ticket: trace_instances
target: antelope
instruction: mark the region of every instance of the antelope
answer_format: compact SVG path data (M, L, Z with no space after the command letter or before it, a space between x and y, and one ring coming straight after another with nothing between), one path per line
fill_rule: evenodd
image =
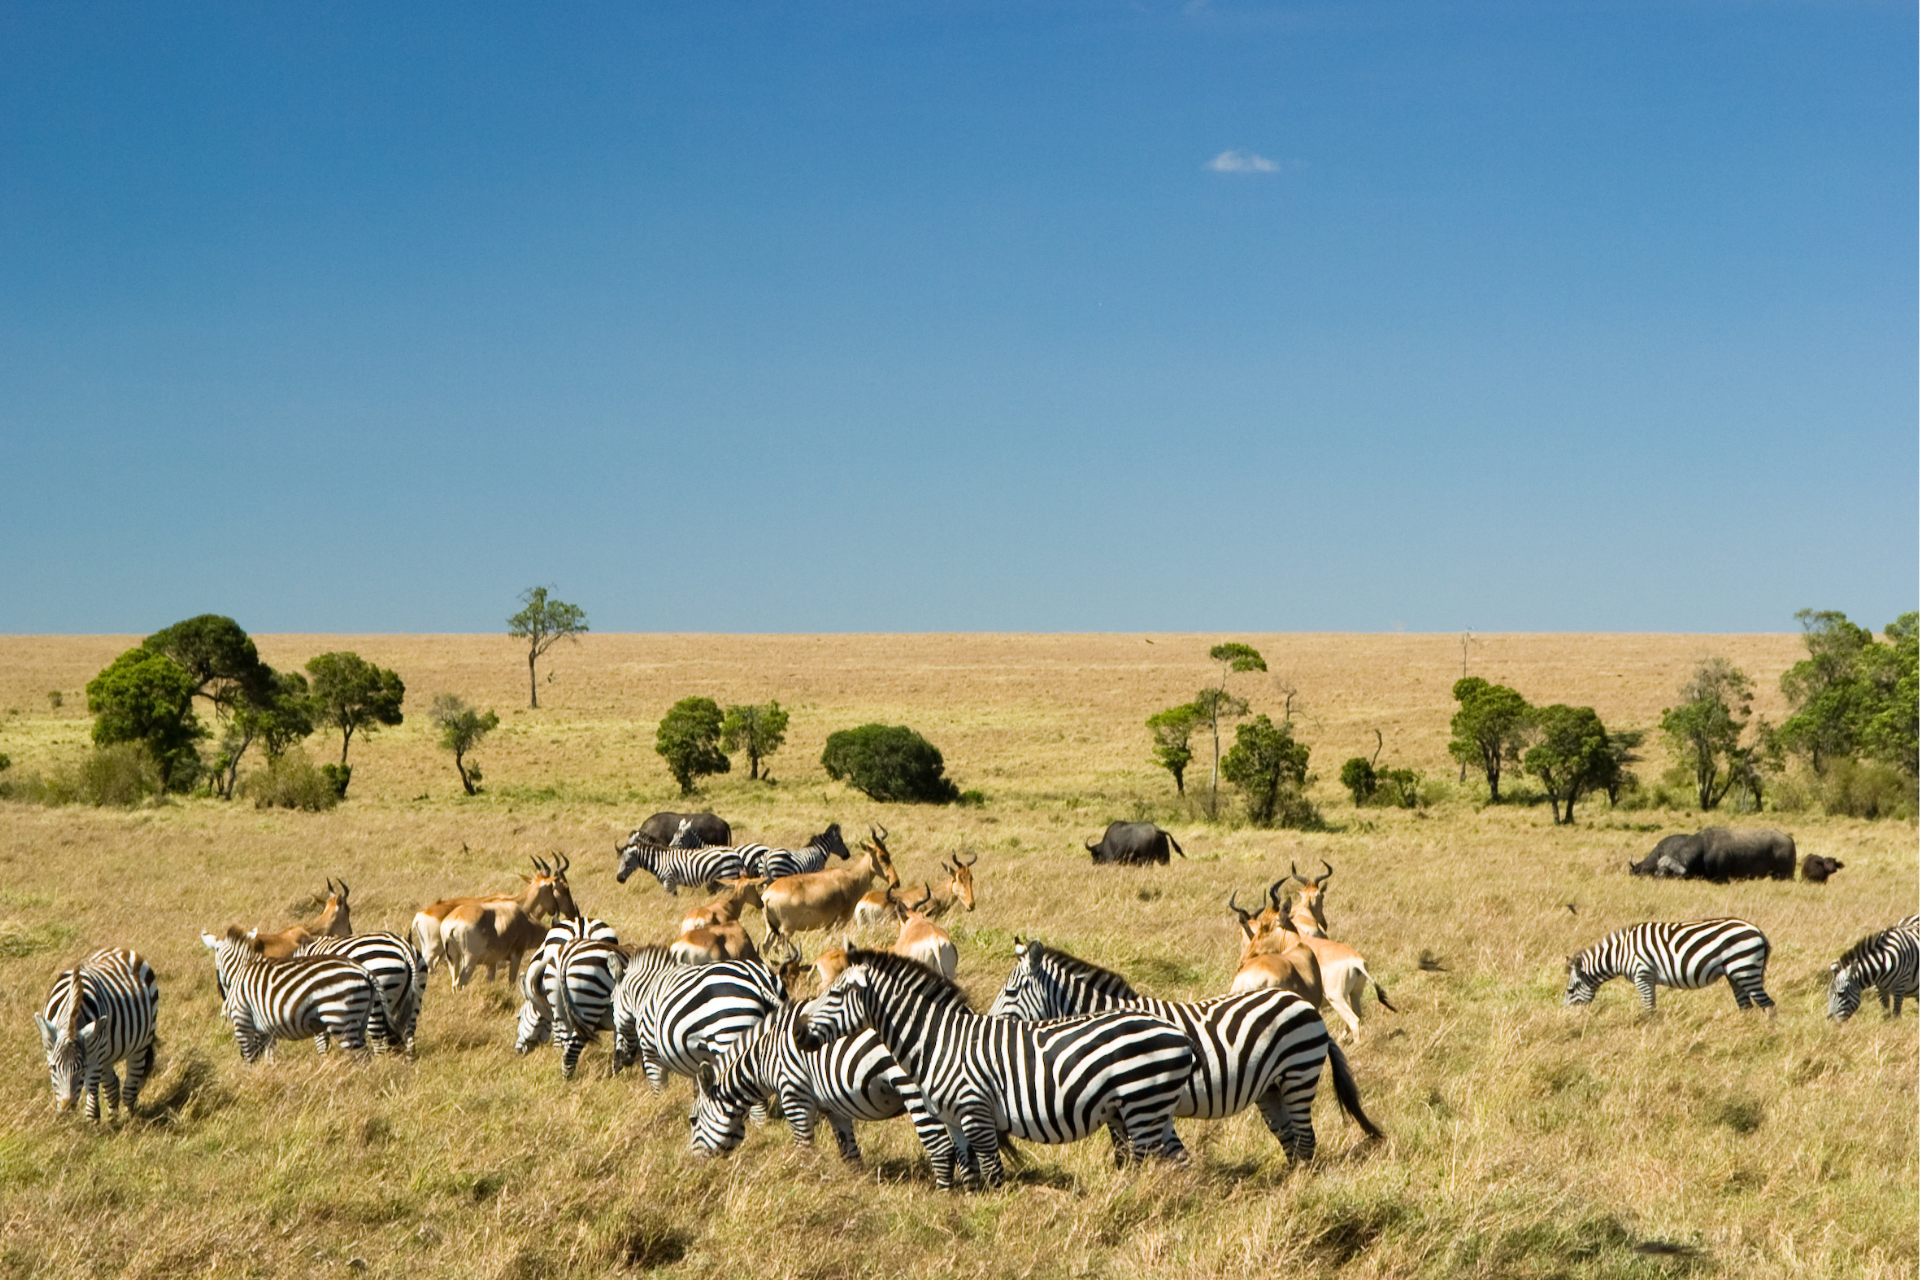
M1233 894L1228 904L1238 917L1245 941L1238 970L1229 990L1235 994L1271 988L1288 990L1323 1008L1326 1002L1323 982L1317 959L1284 917L1260 918L1238 906Z
M976 853L971 861L963 862L957 853L951 866L943 861L940 868L950 876L949 882L933 895L924 913L931 918L939 918L951 910L956 903L963 905L970 913L975 907L975 891L971 869L979 859Z
M1286 911L1288 923L1314 955L1321 969L1329 1006L1348 1026L1350 1039L1359 1034L1359 1011L1370 982L1381 1005L1396 1013L1379 982L1369 973L1364 956L1353 947L1327 937L1323 903L1325 884L1334 871L1324 859L1325 874L1316 878L1303 877L1291 863L1289 879L1299 885L1290 911ZM1269 912L1276 915L1284 913L1278 890L1288 881L1277 881L1269 890Z
M516 980L521 955L543 943L547 928L536 916L579 916L565 874L571 860L559 853L555 863L532 859L537 875L520 877L527 882L520 894L448 899L435 902L416 913L411 929L429 968L442 957L447 959L454 988L464 987L476 966L486 964L489 982L494 979L497 966L504 961L508 966L508 981Z
M876 927L883 924L896 922L900 919L901 907L894 894L900 887L900 878L883 843L886 833L884 827L872 831L873 841L867 848L878 858L880 868L887 882L881 889L872 890L864 894L854 908L854 923L861 927Z
M798 948L789 940L770 935L762 962L773 963L776 945L785 952L786 958L778 962L776 970L791 998L798 999L798 984L813 968L803 958Z
M904 905L899 937L891 949L893 953L917 961L952 981L957 968L957 951L948 932L934 923L925 910L933 900L932 886L923 884L924 895L912 905Z
M772 881L750 876L723 881L729 887L727 892L717 899L687 913L679 924L683 934L696 929L737 922L744 909L762 907L761 895L764 888Z
M295 923L278 932L268 933L256 928L247 932L246 941L258 953L272 959L291 958L300 947L320 936L351 937L353 932L350 920L349 887L343 879L337 886L330 876L327 883L329 894L318 918L311 927Z
M736 921L726 921L685 929L670 947L671 957L679 964L706 964L729 960L757 960L761 958L745 928Z
M851 920L856 905L875 879L883 877L882 865L884 829L873 830L873 843L866 846L868 867L833 869L778 878L762 892L763 912L771 934L776 933L790 937L794 932L843 926Z

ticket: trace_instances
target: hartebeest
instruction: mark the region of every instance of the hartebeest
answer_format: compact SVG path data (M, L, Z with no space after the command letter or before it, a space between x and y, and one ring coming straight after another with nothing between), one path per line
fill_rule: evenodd
M684 930L670 947L672 958L680 964L706 964L729 960L759 960L760 955L746 929L738 921L726 921Z
M507 963L509 982L516 978L521 957L544 941L548 924L539 917L579 916L565 874L571 860L559 853L554 864L533 858L536 876L520 875L527 882L520 894L448 899L435 902L417 912L412 925L414 937L429 968L444 956L448 963L454 988L465 986L475 967L485 964L491 982L500 963Z
M876 827L871 832L872 839L869 845L863 846L878 857L882 873L888 883L881 888L869 891L861 897L854 910L854 922L857 927L866 928L897 922L900 917L900 906L891 894L900 887L900 877L883 842L887 834L884 827Z
M268 933L256 928L246 934L249 945L258 953L272 959L284 959L292 957L299 947L321 936L350 937L353 932L350 919L349 887L343 879L336 885L330 876L327 881L328 895L318 918L311 926L297 923L276 932Z
M1244 944L1238 970L1230 987L1233 993L1275 988L1291 991L1312 1002L1317 1008L1326 1005L1324 986L1316 958L1283 915L1257 920L1254 914L1237 906L1236 895L1231 895L1228 906L1238 917L1244 937Z
M1330 1008L1347 1024L1351 1036L1359 1035L1359 1013L1369 983L1382 1006L1394 1011L1380 983L1369 973L1364 956L1354 948L1328 938L1324 910L1325 884L1334 871L1324 859L1325 874L1316 878L1303 877L1291 863L1289 880L1297 885L1291 908L1283 908L1278 891L1287 881L1276 882L1269 890L1269 911L1275 914L1285 912L1291 925L1318 961Z
M978 854L965 863L957 853L951 866L943 861L940 868L950 877L947 884L934 891L925 911L926 916L936 919L944 915L957 904L962 905L970 912L975 908L975 890L971 868L977 863Z
M948 932L932 921L926 911L934 896L930 885L923 885L924 895L912 905L904 904L899 936L891 950L894 954L918 961L950 980L954 978L957 967L957 951Z
M796 932L845 926L852 918L856 904L876 879L882 878L883 830L874 829L872 843L866 844L867 864L864 869L840 868L779 878L761 892L763 911L771 934L790 936Z
M688 912L679 923L682 933L700 928L737 922L745 909L762 907L761 893L771 881L756 877L749 876L723 881L728 890L718 898Z

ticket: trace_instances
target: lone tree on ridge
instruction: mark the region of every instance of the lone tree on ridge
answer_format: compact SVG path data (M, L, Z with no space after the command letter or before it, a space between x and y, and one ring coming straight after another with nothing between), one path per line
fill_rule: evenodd
M531 587L520 596L526 607L508 619L510 637L527 640L529 646L527 663L529 670L530 707L538 709L536 662L554 643L563 638L576 639L589 630L585 612L580 607L550 598L546 587Z

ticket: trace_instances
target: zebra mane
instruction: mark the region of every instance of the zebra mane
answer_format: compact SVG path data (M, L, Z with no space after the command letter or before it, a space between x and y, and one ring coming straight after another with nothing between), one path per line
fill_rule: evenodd
M1856 965L1870 957L1891 930L1883 930L1863 937L1853 944L1839 957L1838 966L1845 967Z
M847 966L863 965L917 994L923 994L944 1005L951 1004L971 1013L971 1007L966 994L957 984L920 962L888 951L847 948Z
M1126 999L1139 999L1138 994L1121 974L1055 948L1045 947L1037 941L1029 940L1027 944L1029 956L1038 959L1045 958L1070 978L1079 980L1113 996Z
M77 1040L79 1033L83 999L82 979L85 968L84 960L76 963L68 974L68 1001L66 1034L69 1040Z

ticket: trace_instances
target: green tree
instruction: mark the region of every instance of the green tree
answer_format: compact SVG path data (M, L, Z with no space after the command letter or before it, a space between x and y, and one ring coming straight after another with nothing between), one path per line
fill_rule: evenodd
M1871 678L1882 694L1862 729L1862 742L1869 755L1900 770L1911 785L1920 773L1920 613L1908 612L1884 628L1887 645L1875 645L1875 655L1884 654L1876 663Z
M1608 731L1608 747L1607 760L1599 778L1595 781L1594 789L1607 792L1610 805L1617 805L1622 792L1636 787L1639 780L1629 766L1642 761L1638 750L1644 743L1646 734L1643 729Z
M1824 776L1833 762L1863 756L1895 766L1910 780L1916 775L1916 742L1920 716L1915 696L1916 614L1908 613L1884 629L1885 644L1838 612L1803 610L1797 614L1809 656L1783 674L1780 684L1795 710L1775 733L1778 745L1806 759L1816 775Z
M530 707L538 708L536 661L561 638L575 639L589 629L585 612L580 607L550 598L546 587L531 587L520 596L526 607L508 619L510 636L528 641Z
M1236 728L1236 742L1220 762L1223 775L1244 793L1250 820L1257 826L1303 827L1317 825L1318 816L1304 798L1310 749L1293 739L1290 724L1275 725L1265 713Z
M750 779L761 779L761 761L775 752L783 745L788 723L788 712L775 700L763 705L733 705L726 708L721 728L721 750L730 754L744 749L750 763Z
M478 764L465 759L499 723L499 716L493 711L480 712L455 694L443 693L436 696L429 712L429 720L436 730L440 745L451 752L466 794L470 796L478 794L482 774Z
M1158 712L1146 719L1153 741L1153 754L1157 763L1172 774L1178 794L1184 795L1184 773L1192 758L1191 735L1202 721L1202 712L1196 703L1187 703Z
M269 682L265 694L237 704L227 722L214 768L216 790L225 799L234 796L240 759L254 742L260 742L271 765L294 743L313 733L309 682L301 672L268 672Z
M1661 726L1680 765L1692 774L1701 811L1713 811L1735 784L1752 771L1756 747L1741 743L1750 715L1752 690L1750 678L1725 659L1717 656L1704 659L1680 689L1681 703L1662 712Z
M1378 787L1378 776L1372 762L1368 758L1356 756L1348 759L1343 765L1339 776L1342 786L1348 789L1356 807L1363 806L1372 799Z
M342 751L339 765L327 767L339 793L344 796L351 772L347 760L351 737L357 732L368 738L380 727L398 725L403 719L404 682L396 672L378 667L352 652L330 652L311 658L305 666L310 680L309 710L314 724L337 729L342 733Z
M1222 724L1243 717L1250 710L1247 701L1228 692L1228 680L1231 675L1256 671L1265 672L1268 668L1262 655L1252 647L1240 642L1224 642L1209 649L1209 658L1220 665L1219 683L1202 690L1193 704L1198 711L1200 722L1207 725L1212 740L1213 759L1208 801L1209 817L1218 817L1218 786L1221 775L1222 760L1220 735Z
M1527 772L1540 779L1547 792L1556 824L1572 825L1574 818L1574 805L1583 792L1603 788L1616 762L1610 737L1594 709L1556 704L1535 710L1532 716L1536 741L1524 753L1523 766Z
M233 619L221 615L205 614L176 623L145 638L141 647L171 659L192 678L195 696L206 698L223 718L231 716L241 706L262 704L271 694L273 672L259 657L255 643Z
M131 741L144 744L158 772L161 790L184 789L192 784L201 766L194 743L208 734L191 707L196 687L193 677L175 661L141 646L126 651L87 684L88 710L95 718L91 737L99 747Z
M659 723L656 738L656 752L665 760L683 795L692 794L699 777L730 772L731 762L719 747L724 716L714 699L696 696L685 698L673 705Z
M1481 677L1469 676L1455 682L1452 693L1459 706L1451 721L1452 738L1448 750L1464 767L1477 766L1487 778L1490 803L1500 803L1499 784L1505 764L1518 764L1530 719L1530 708L1525 698L1513 689L1488 682Z
M879 802L951 803L960 797L956 785L944 776L944 761L939 749L910 727L869 724L829 734L821 761L830 778L841 780Z

